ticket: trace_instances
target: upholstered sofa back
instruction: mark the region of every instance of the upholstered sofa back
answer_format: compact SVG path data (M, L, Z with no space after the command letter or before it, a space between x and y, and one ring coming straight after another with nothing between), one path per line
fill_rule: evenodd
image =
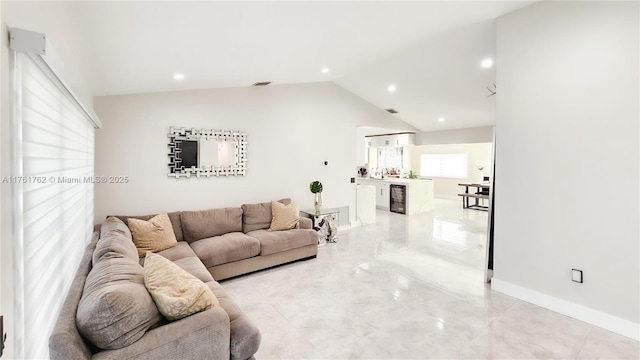
M93 240L87 246L84 254L67 296L64 302L57 321L50 337L49 348L49 354L51 359L90 359L93 353L97 351L96 347L80 335L76 323L76 314L79 302L82 295L86 278L92 266L92 260L93 252L99 239L99 231L95 231Z
M97 226L93 241L88 245L49 341L50 359L102 359L106 360L143 358L150 359L175 359L179 358L208 359L239 358L250 358L257 350L260 340L259 330L241 313L233 315L238 324L232 326L228 308L237 307L225 294L184 240L173 248L160 252L163 256L206 283L209 287L218 286L213 290L222 305L175 321L167 322L159 313L153 300L146 289L137 252L128 228L122 221L109 217L103 224ZM236 330L235 342L231 340L231 331L234 326L243 330Z
M171 222L175 236L177 241L184 241L183 232L181 221L180 214L179 210L176 212L171 212L167 214ZM126 224L128 218L133 218L143 220L148 220L157 215L156 213L151 215L135 216L127 216L119 215L115 216Z
M117 218L109 218L101 225L101 235L92 257L92 267L87 276L77 310L76 324L80 333L94 344L102 349L118 349L131 345L142 337L147 330L161 324L162 318L144 283L144 271L138 260L138 253L126 225Z
M188 211L172 212L168 213L177 241L186 241L189 243L206 238L221 235L232 232L242 232L247 233L256 230L265 229L269 229L272 219L271 202L263 202L265 203L248 204L244 204L239 208L229 208ZM126 224L128 218L132 218L144 220L148 220L158 214L150 214L152 215L132 216L119 215L115 216L121 220ZM291 203L291 198L284 198L277 201L286 205Z
M257 230L264 229L269 229L272 221L272 213L270 201L265 203L249 204L243 204L241 208L243 212L242 225L242 231L246 233ZM291 204L291 199L285 198L277 201L286 205Z
M242 232L242 208L224 208L222 209L214 209L195 211L184 211L180 212L180 218L182 225L184 240L190 243L202 239L234 232Z

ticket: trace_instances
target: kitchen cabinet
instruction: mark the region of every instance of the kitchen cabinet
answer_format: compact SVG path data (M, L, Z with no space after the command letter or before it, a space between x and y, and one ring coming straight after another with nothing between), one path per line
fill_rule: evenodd
M389 183L380 181L380 182L376 184L377 195L376 200L376 207L388 210L390 205L390 196Z
M381 180L376 180L358 179L358 184L366 185L375 186L375 202L376 208L388 210L390 205L390 198L389 183L385 181Z
M357 187L356 193L357 199L356 216L361 225L371 224L376 222L376 187L373 185L364 184L360 183Z
M426 179L394 179L392 178L380 180L372 180L364 178L359 178L357 182L361 185L375 186L376 194L375 200L376 202L376 208L383 210L390 210L390 186L391 184L404 186L405 210L405 215L411 215L426 212L433 210L433 181Z
M415 133L403 133L401 134L388 135L376 136L372 136L366 137L367 146L372 147L401 147L415 145Z

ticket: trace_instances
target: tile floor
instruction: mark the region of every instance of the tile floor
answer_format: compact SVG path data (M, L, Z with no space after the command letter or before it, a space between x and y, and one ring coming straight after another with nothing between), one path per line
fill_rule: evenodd
M317 259L287 265L222 282L228 292L261 329L262 344L255 358L265 359L639 359L638 342L565 316L492 291L483 281L487 212L462 209L459 201L437 200L435 212L410 217L386 212L377 212L377 223L339 232L339 242L320 247Z

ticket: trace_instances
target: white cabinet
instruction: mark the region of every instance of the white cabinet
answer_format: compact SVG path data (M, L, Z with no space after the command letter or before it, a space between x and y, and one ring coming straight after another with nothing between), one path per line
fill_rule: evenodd
M372 185L358 184L356 188L357 188L357 201L356 214L357 218L361 225L371 224L376 222L376 187Z
M375 186L375 204L377 208L388 210L390 205L390 199L389 182L381 180L377 180L359 179L358 183L362 185L366 185Z
M378 208L389 209L390 203L390 196L389 183L380 181L382 182L377 183L376 190L376 205Z
M405 205L406 211L406 215L411 215L431 211L433 210L433 180L427 180L391 179L379 180L374 180L359 178L358 185L369 185L372 189L375 185L375 204L377 209L390 210L390 184L397 184L405 186L406 201Z
M378 180L372 180L364 178L360 178L357 185L369 185L372 189L375 185L375 198L376 208L389 211L391 203L390 199L391 191L390 184L396 184L406 186L405 192L406 196L406 201L405 206L407 215L417 214L433 210L433 180L427 180L392 179Z
M403 134L388 135L376 136L372 136L366 137L366 142L367 146L372 147L402 147L406 146L415 145L415 133L401 133Z

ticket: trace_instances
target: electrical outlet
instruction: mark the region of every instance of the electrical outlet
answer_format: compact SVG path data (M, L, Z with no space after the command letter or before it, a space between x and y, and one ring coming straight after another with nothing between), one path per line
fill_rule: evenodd
M574 269L572 269L572 281L580 283L583 283L583 274L582 270Z
M351 177L350 179L350 183L355 183L355 177Z

